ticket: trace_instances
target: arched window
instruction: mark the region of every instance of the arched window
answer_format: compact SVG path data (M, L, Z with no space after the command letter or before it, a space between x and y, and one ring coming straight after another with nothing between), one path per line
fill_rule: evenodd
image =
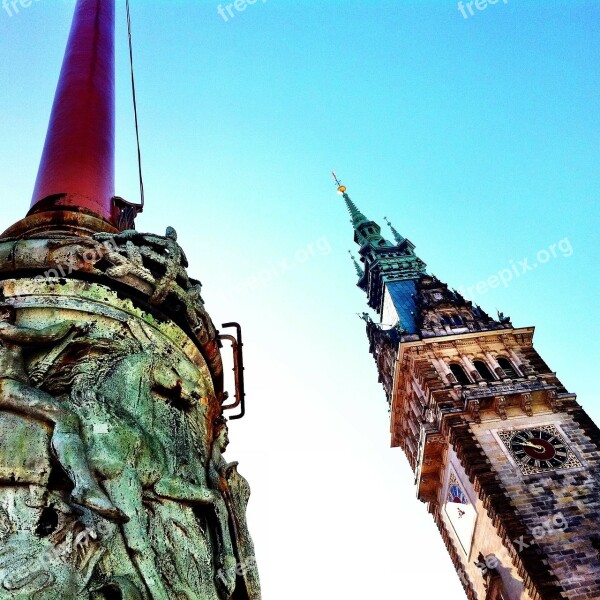
M460 316L457 315L453 317L454 323L456 326L460 326L463 325L463 322Z
M509 360L503 357L497 359L498 363L505 373L507 377L512 379L520 377L520 376Z
M460 364L453 363L449 365L449 366L452 373L455 377L458 382L463 385L468 385L471 383L466 373Z
M444 315L441 317L442 325L452 326L452 321L450 317L446 315Z
M492 381L495 379L493 376L486 363L480 360L475 360L473 364L483 380L488 381Z

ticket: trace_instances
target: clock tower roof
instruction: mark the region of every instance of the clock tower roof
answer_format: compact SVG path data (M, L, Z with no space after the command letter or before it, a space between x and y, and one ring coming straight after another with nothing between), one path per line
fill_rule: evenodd
M393 235L394 243L383 238L380 225L366 217L349 196L346 188L334 173L334 177L339 193L343 196L354 231L354 240L359 246L360 264L354 259L355 268L359 278L356 285L366 293L369 306L381 317L381 324L387 327L397 327L402 339L407 341L481 331L512 328L511 320L500 313L495 320L477 306L434 276L427 274L425 264L415 253L415 245L397 231L388 218L384 218Z

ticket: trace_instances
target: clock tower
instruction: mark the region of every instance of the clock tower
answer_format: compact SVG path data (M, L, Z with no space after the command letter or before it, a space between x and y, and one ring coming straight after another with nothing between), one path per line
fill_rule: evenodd
M389 405L391 446L402 448L414 472L416 493L433 517L469 600L590 600L600 598L600 431L533 346L534 327L516 327L502 312L494 318L427 271L424 262L415 254L415 246L390 225L393 242L383 237L380 226L361 213L337 178L336 183L349 211L360 258L355 263L359 288L366 293L368 306L378 315L376 319L363 312L369 343Z

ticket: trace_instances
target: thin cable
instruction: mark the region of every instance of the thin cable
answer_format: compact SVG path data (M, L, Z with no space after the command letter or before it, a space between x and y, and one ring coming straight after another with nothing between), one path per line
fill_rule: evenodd
M142 169L142 162L139 129L137 104L133 57L132 36L131 24L130 1L126 0L127 23L130 61L131 81L136 135L138 163L140 194L141 202L136 212L140 212L143 210L145 201L144 188Z

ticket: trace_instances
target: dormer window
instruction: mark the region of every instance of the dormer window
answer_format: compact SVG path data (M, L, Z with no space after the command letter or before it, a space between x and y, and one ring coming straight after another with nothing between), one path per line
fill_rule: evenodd
M495 379L491 372L486 363L480 360L475 360L473 363L477 371L484 381L494 381Z
M471 382L462 366L456 363L450 363L449 367L452 373L458 382L462 385L469 385Z
M508 378L513 379L519 378L520 376L512 364L509 360L503 357L499 357L497 360L499 365L502 369Z

